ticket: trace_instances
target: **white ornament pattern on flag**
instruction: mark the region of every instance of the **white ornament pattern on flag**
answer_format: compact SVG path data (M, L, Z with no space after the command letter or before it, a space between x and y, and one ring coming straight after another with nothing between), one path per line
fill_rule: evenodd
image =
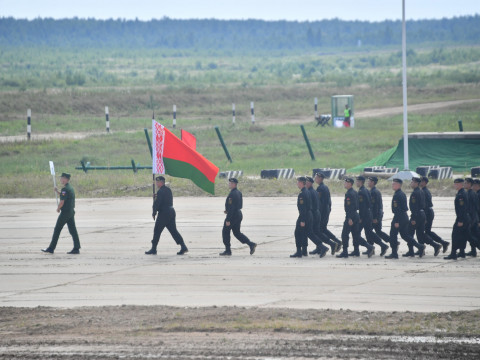
M152 122L153 126L153 174L165 174L165 168L163 159L163 155L165 138L165 131L164 126L153 120Z

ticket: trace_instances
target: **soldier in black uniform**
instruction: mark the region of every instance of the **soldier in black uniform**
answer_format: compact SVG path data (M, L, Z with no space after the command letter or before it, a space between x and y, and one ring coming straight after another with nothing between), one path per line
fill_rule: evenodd
M339 249L341 248L342 242L331 232L327 229L327 227L329 221L329 217L331 210L331 199L330 192L328 186L324 182L325 174L321 172L316 174L315 179L316 184L318 184L317 190L319 202L320 220L320 231L329 239L333 241L337 244Z
M233 232L234 236L243 244L247 244L250 249L250 255L254 254L257 244L251 241L240 231L241 223L243 219L243 215L241 210L243 206L243 200L242 193L237 188L238 180L235 178L229 178L229 184L230 192L225 201L225 211L226 217L223 228L222 233L223 242L225 246L225 251L219 254L222 256L230 256L231 254L230 232Z
M429 180L427 176L421 177L420 187L424 193L425 199L425 207L424 209L426 217L425 232L432 240L436 242L441 244L443 248L443 253L446 252L450 244L449 242L444 240L434 232L433 233L432 228L434 217L434 212L433 207L432 196L427 186Z
M359 246L365 246L368 250L368 257L370 258L374 253L374 246L367 243L360 235L358 208L358 196L356 191L352 188L354 182L353 178L345 178L344 186L347 191L345 194L344 205L346 216L343 227L342 234L342 241L343 249L341 254L337 255L338 258L346 258L349 256L360 256ZM349 234L352 233L354 249L352 253L348 254L349 238Z
M471 251L465 254L466 256L477 257L477 246L480 250L480 233L478 227L479 218L478 217L478 197L476 192L472 189L473 183L473 179L469 177L465 178L464 187L467 193L468 199L468 212L470 217L470 221L469 238L468 240L471 247Z
M384 244L379 236L373 232L372 220L371 199L370 192L364 187L365 180L365 176L358 176L356 179L356 184L358 188L359 213L360 221L359 227L360 231L364 230L367 241L370 245L376 244L380 246L381 250L380 256L384 256L388 249L388 245Z
M297 199L297 207L299 214L296 223L295 232L294 232L296 248L296 252L289 257L296 258L296 257L301 258L303 254L307 253L308 237L307 232L308 234L307 226L310 219L310 225L311 223L312 215L310 210L311 208L310 197L305 186L306 184L306 177L297 177L297 185L300 190Z
M151 249L144 253L148 255L157 255L157 247L161 234L166 227L177 244L181 246L180 250L176 255L182 255L188 252L188 248L186 246L182 237L176 227L176 213L173 204L173 197L171 189L165 186L165 178L159 175L156 179L156 185L158 189L152 209L152 216L155 221L154 233L153 236Z
M57 213L61 213L58 217L50 245L46 248L41 250L44 252L53 254L55 249L61 232L66 223L69 231L72 236L74 247L68 254L79 254L80 244L78 233L76 228L74 214L75 216L75 193L73 188L69 183L71 175L67 173L62 173L60 180L63 186L64 186L60 192L55 186L54 191L60 195L60 201L57 207Z
M480 234L480 179L475 179L474 178L472 187L475 192L476 192L478 201L477 203L477 207L478 211L477 212L477 216L479 219L479 221L477 223L477 230Z
M420 250L419 256L423 257L425 253L425 245L418 243L414 238L410 236L408 231L409 221L408 215L407 213L408 209L406 195L401 189L403 181L400 179L394 178L392 184L392 188L395 192L392 198L392 202L391 206L394 216L391 223L390 236L390 246L392 250L391 254L384 257L387 259L398 259L398 234L400 233L401 237L410 245L411 244Z
M416 232L419 243L431 245L434 249L434 256L438 256L442 246L432 240L429 236L425 234L425 228L426 218L424 210L425 206L425 200L424 193L419 187L421 180L419 177L412 177L411 183L410 185L413 190L410 196L409 203L411 214L409 229L409 235L413 237ZM413 244L408 244L409 250L406 254L402 255L406 257L414 257L416 254L414 253ZM417 254L420 255L420 250Z
M312 177L306 176L306 185L307 191L310 197L311 208L312 216L312 225L308 231L307 237L312 240L316 246L316 249L310 252L311 255L318 254L322 257L325 255L325 248L328 252L328 248L323 245L324 243L329 245L333 256L337 250L338 245L323 234L320 230L320 220L321 218L319 208L319 201L317 193L313 187L314 181Z
M468 211L468 196L463 186L464 182L464 179L458 178L454 180L454 186L457 192L454 202L455 207L456 217L452 232L452 243L451 252L449 256L444 257L445 260L455 260L459 257L465 258L465 251L466 243L469 237L469 231L470 221ZM459 252L457 255L457 249Z
M378 181L377 177L372 176L368 178L368 186L370 189L371 202L372 218L372 224L373 228L378 236L387 243L390 243L389 235L382 231L383 209L383 203L382 196L380 192L376 187Z

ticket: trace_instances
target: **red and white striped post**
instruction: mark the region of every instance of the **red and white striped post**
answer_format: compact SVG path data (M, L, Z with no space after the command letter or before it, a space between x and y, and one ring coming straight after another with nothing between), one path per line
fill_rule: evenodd
M251 105L251 120L252 124L255 124L255 120L254 107L254 103L252 100Z
M232 119L232 123L235 124L235 103L232 103L232 114L233 118Z
M109 132L110 132L110 128L109 113L109 109L107 105L105 108L106 124L106 131Z
M173 128L176 128L176 105L173 105Z
M27 112L27 137L29 141L31 138L31 109L28 109Z

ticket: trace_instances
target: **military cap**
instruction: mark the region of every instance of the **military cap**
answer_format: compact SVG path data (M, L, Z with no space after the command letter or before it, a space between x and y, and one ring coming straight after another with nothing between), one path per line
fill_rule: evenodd
M475 184L480 185L480 179L474 179L473 182Z
M305 177L308 182L313 183L314 183L314 181L312 177L307 176Z
M357 175L356 180L365 181L365 177L363 176L358 176Z
M320 177L321 178L325 178L326 177L324 173L322 172L318 172L314 175Z
M394 182L401 184L403 183L403 180L398 178L394 178L393 181Z
M464 179L460 178L456 178L454 181L454 183L463 183L464 181Z
M156 179L156 181L165 181L165 178L162 176L157 176Z
M463 180L465 180L465 182L467 182L471 184L473 184L473 179L471 177L467 177Z
M428 183L429 181L428 177L424 176L422 176L421 179L422 182Z
M369 177L367 178L372 181L376 184L378 182L378 178L374 176Z
M231 179L230 177L228 181L234 183L238 184L238 180L237 179L232 177Z
M300 177L298 177L297 180L298 181L305 183L306 183L306 177L302 176Z
M353 178L347 177L343 180L346 182L350 182L349 183L353 184L354 182Z
M69 179L70 179L71 175L68 173L64 173L64 171L61 175L61 177L63 177Z
M417 183L420 183L421 181L422 180L418 177L412 177L412 179L411 180Z

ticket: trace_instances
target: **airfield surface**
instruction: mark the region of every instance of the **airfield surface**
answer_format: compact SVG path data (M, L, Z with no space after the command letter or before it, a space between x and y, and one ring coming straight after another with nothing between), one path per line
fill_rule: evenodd
M221 235L224 216L224 198L174 198L177 215L177 226L190 251L184 256L175 255L178 249L167 230L162 235L156 257L143 254L150 248L154 222L151 216L151 200L147 198L77 199L76 221L82 247L80 255L67 255L73 244L66 226L63 231L54 255L44 254L39 250L48 246L57 217L55 199L0 199L0 306L26 307L49 306L66 308L113 305L162 305L184 307L215 306L239 306L265 308L338 309L385 311L439 312L480 309L480 258L470 258L453 261L443 260L444 253L435 258L431 246L424 258L401 258L397 260L386 260L378 255L379 248L370 260L366 257L339 259L329 254L321 259L316 256L298 259L288 258L295 250L293 234L297 214L296 196L279 198L244 198L242 231L259 246L251 257L248 248L232 237L232 257L219 257L223 247ZM454 219L453 198L434 198L436 216L433 229L449 242ZM342 197L334 197L329 227L339 238L344 217ZM391 219L390 199L385 197L384 230L388 233ZM400 254L408 251L405 242L401 239Z

